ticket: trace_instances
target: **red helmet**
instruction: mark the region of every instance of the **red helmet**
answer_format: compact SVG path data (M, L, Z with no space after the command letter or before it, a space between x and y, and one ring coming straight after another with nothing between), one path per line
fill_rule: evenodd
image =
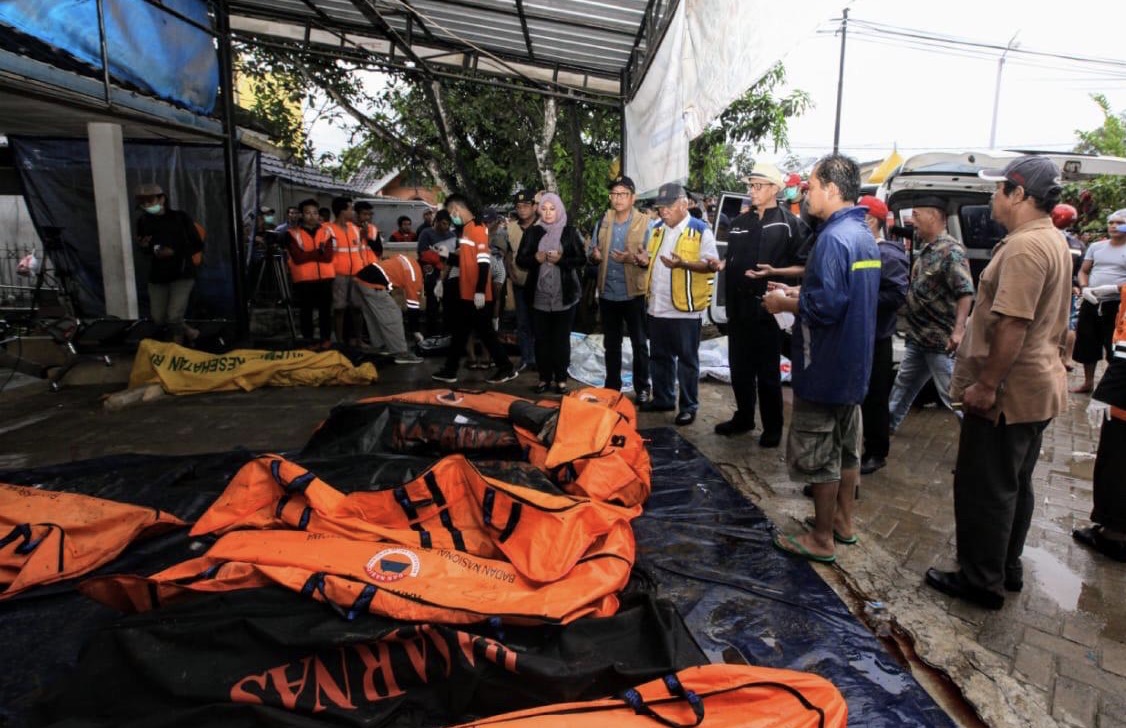
M1051 215L1052 222L1056 228L1062 230L1067 228L1074 224L1078 217L1078 213L1075 207L1069 204L1062 203L1056 205L1053 209Z

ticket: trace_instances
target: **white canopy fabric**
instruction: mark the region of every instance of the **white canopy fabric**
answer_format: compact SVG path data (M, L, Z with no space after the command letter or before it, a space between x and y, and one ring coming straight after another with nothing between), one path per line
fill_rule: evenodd
M688 142L703 132L715 118L824 21L832 17L833 4L827 0L806 0L798 12L788 12L768 0L681 0L639 91L626 107L626 173L634 180L640 197L652 196L664 182L686 182L688 175Z

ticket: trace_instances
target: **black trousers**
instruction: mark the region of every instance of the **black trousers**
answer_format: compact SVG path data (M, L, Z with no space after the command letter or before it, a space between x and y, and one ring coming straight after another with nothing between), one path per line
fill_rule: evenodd
M566 382L568 378L567 371L570 359L570 334L577 306L574 305L563 311L546 312L536 309L532 309L532 319L535 342L537 368L541 382Z
M735 419L749 426L754 425L756 401L759 407L764 434L781 434L783 423L783 403L780 364L782 334L773 315L763 310L751 310L745 315L728 321L729 363L732 387L736 403Z
M443 332L441 317L443 303L435 294L435 285L441 277L441 271L434 269L424 275L424 292L426 301L424 331L425 336L434 336Z
M886 458L890 450L889 429L890 422L889 409L889 399L894 379L893 372L893 337L875 340L874 356L867 394L862 404L863 436L864 442L863 453L865 457Z
M322 280L298 282L293 285L293 292L298 304L300 325L303 338L313 340L313 314L316 309L319 326L320 340L327 341L331 339L333 332L333 319L332 304L333 278Z
M600 311L604 340L606 375L605 388L621 391L622 351L623 331L628 331L633 354L632 359L633 385L635 393L650 389L649 355L646 331L646 305L645 296L641 295L624 301L615 301L600 299Z
M1083 299L1078 314L1075 348L1073 354L1075 361L1084 364L1095 364L1104 357L1109 363L1113 355L1113 334L1120 301L1108 301L1097 305Z
M511 369L512 365L497 337L497 333L492 327L492 310L488 304L481 309L477 309L472 302L446 296L445 318L449 323L451 330L451 342L444 369L450 372L455 372L459 369L461 358L466 353L466 346L471 333L477 333L477 340L483 344L489 353L494 365L501 371Z
M1093 485L1094 503L1091 520L1112 530L1126 532L1126 457L1122 456L1126 448L1126 420L1111 419L1104 422L1101 429L1098 449L1094 468Z
M964 579L973 586L1000 594L1006 577L1014 578L1022 575L1021 558L1035 503L1032 487L1032 474L1039 455L1043 433L1050 421L1008 424L1002 418L998 423L967 413L962 422L954 483L954 497L958 560Z

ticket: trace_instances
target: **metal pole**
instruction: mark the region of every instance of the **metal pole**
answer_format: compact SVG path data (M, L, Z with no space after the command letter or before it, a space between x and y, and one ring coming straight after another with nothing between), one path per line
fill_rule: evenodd
M847 22L849 10L846 7L843 11L843 16L841 26L841 41L839 71L837 94L835 123L833 147L833 154L839 153L839 146L842 102L845 59L846 40L847 30Z
M241 186L239 177L238 134L234 115L233 72L233 56L228 5L226 0L216 0L215 7L216 24L219 35L218 43L220 72L219 76L221 101L223 105L224 155L231 260L233 264L232 276L237 334L239 341L249 337L249 319L245 296L244 278L246 271L245 251L240 243L242 233Z
M619 107L620 119L620 157L619 174L623 176L626 175L627 133L626 116L625 111L626 105L624 93ZM621 75L621 87L623 90L628 88L628 73L624 69Z
M999 109L999 103L1001 87L1002 73L1007 53L1014 47L1014 41L1019 33L1019 29L1010 40L999 59L995 87L995 94L989 144L989 149L993 149L995 145L996 132Z
M108 50L105 25L104 10L104 0L97 0L96 6L98 18L99 36L101 56L103 67L104 98L107 108L111 103L111 85L108 55Z

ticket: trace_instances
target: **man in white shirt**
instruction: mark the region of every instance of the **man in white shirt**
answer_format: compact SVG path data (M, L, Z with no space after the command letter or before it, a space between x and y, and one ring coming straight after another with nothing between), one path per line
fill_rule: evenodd
M702 317L709 304L714 283L714 273L724 267L718 256L714 235L704 222L688 215L688 197L680 184L669 183L661 186L654 204L662 221L652 229L648 242L647 261L649 272L647 311L650 346L650 370L653 388L653 400L641 409L648 411L674 411L677 384L679 388L679 411L675 421L678 427L694 423L698 406L699 350Z
M1112 335L1120 302L1118 289L1126 280L1126 208L1112 213L1107 218L1108 238L1091 244L1085 254L1083 263L1077 276L1079 287L1085 294L1079 309L1074 360L1084 365L1084 382L1072 392L1088 393L1093 390L1096 365L1104 356L1109 363L1113 355Z

